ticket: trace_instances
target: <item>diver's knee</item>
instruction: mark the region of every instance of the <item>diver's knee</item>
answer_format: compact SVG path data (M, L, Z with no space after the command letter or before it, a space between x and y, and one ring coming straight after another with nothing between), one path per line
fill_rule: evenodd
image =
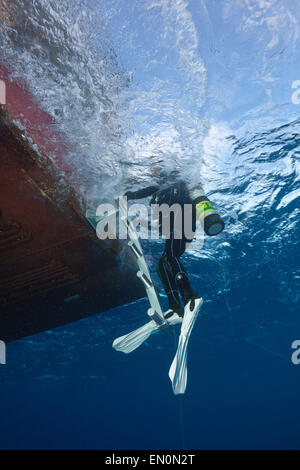
M176 274L175 279L176 283L180 285L181 284L184 282L186 282L188 279L187 275L186 274L186 273L181 272Z

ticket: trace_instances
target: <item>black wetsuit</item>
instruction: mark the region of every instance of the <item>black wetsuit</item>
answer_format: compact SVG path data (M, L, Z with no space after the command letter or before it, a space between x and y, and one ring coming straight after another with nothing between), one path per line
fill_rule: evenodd
M166 204L170 206L178 203L181 207L182 219L181 217L182 227L180 238L175 237L176 213L170 212L170 237L167 238L164 251L158 263L158 273L162 282L168 298L170 309L174 310L181 314L183 309L180 300L179 295L180 293L184 306L194 295L187 274L179 259L184 252L187 243L191 242L193 238L186 238L184 232L184 226L185 222L184 217L185 213L183 209L184 204L192 204L187 188L183 181L163 189L157 186L151 186L134 192L128 191L125 195L129 199L141 199L153 195L150 204ZM196 215L195 206L192 205L192 233L196 232ZM160 219L160 227L162 222Z

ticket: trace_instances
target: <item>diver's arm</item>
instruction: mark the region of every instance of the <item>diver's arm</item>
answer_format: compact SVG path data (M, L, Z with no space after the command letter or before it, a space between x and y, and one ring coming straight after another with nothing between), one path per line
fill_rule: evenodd
M141 199L145 198L152 195L153 194L157 191L159 190L159 186L148 186L150 187L143 188L139 190L135 191L128 191L123 195L126 196L128 200Z

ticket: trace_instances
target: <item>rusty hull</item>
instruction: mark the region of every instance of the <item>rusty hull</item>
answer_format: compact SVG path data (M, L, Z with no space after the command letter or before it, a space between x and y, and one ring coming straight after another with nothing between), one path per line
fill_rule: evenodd
M6 110L1 106L0 111L0 340L11 341L63 325L134 300L145 295L143 289L135 275L134 262L129 253L125 253L126 261L119 254L121 249L127 251L119 241L100 241L84 217L85 209L84 201L77 195L64 178L62 171L57 168L46 155L32 149L19 128L15 126Z

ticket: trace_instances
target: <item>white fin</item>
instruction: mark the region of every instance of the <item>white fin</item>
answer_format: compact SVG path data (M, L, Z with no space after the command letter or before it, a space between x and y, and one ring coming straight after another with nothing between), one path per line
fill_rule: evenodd
M185 393L187 380L187 349L190 335L198 315L200 309L203 303L203 299L198 297L195 301L195 305L194 310L190 311L190 305L191 301L185 306L184 317L182 323L181 330L179 338L177 350L169 371L169 376L172 382L172 386L174 394L179 394Z
M183 318L179 316L176 312L172 312L174 313L168 318L167 319L168 324L171 326L173 326L177 324L182 323L183 319ZM168 310L168 311L164 313L164 317L166 317L167 314L173 310Z
M126 354L131 352L137 348L145 341L146 341L151 334L154 330L158 329L158 325L152 320L141 327L129 333L114 340L112 347L118 351L126 353Z
M115 350L123 352L127 354L138 348L143 342L147 340L153 331L159 329L159 325L158 325L152 320L141 327L129 333L114 340L113 345L112 345ZM178 314L174 312L172 316L167 320L167 324L171 326L175 325L182 322L182 318L178 316ZM168 310L164 315L164 316L171 311L172 310Z

